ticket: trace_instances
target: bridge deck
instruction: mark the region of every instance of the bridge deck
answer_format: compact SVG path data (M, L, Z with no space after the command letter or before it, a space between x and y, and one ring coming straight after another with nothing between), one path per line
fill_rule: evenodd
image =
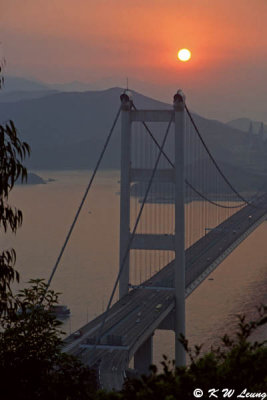
M173 261L151 278L145 282L138 288L131 290L127 295L112 306L107 315L106 323L103 330L100 343L96 348L94 344L103 316L99 316L80 329L81 336L77 338L74 333L66 339L64 351L77 356L85 363L89 365L98 365L100 384L107 389L120 388L124 378L124 372L128 365L129 361L140 346L160 325L175 307L173 291L168 288L173 288L174 274L174 263ZM267 194L255 201L253 206L249 205L245 207L211 231L186 250L186 297L190 294L212 270L216 268L224 258L264 220L267 212Z

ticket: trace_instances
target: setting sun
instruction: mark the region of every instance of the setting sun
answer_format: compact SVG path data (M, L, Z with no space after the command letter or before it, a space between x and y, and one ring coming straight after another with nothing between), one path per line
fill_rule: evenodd
M183 48L178 51L178 59L181 61L185 62L189 60L190 60L191 56L191 52L187 49Z

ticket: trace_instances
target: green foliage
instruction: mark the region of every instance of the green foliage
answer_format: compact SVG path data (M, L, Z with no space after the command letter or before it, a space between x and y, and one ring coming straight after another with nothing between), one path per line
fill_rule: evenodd
M61 338L63 333L60 328L61 323L57 319L51 310L58 300L58 294L49 289L43 280L33 280L29 282L31 286L22 290L16 295L12 294L11 285L13 281L19 281L19 274L14 268L16 260L16 254L14 248L0 252L0 366L1 388L0 396L1 400L14 399L28 400L33 399L48 400L59 399L57 400L90 399L96 388L96 380L95 373L82 364L75 358L61 351L63 343ZM22 212L8 204L8 197L17 180L27 181L27 170L23 164L24 159L30 154L30 146L19 139L17 131L13 122L10 121L0 126L0 230L5 233L10 229L14 234L23 222ZM0 89L5 80L1 74L4 63L0 63Z
M30 154L30 148L28 144L20 140L15 125L10 121L0 126L0 230L7 233L8 227L14 234L21 225L23 218L21 211L9 205L8 200L9 194L15 183L19 178L23 181L27 180L27 171L23 163L24 159ZM14 269L16 258L16 254L14 249L2 251L0 254L0 315L12 306L12 298L10 286L11 282L19 280L19 273ZM2 65L0 65L0 89L3 83L3 78L1 75Z
M61 323L56 318L50 308L58 302L58 294L48 289L43 280L30 280L31 287L22 290L14 297L17 307L1 317L1 322L3 329L0 333L0 365L1 387L1 399L49 399L90 399L96 388L96 381L95 374L73 357L62 352L62 332L60 328Z

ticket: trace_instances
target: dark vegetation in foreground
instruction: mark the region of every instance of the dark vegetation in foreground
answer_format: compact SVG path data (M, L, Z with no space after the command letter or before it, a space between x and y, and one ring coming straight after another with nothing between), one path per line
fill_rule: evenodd
M259 308L259 316L257 320L252 322L247 322L245 317L239 317L238 331L233 339L225 335L222 339L221 347L211 349L207 354L200 355L201 346L190 349L186 340L182 340L190 359L190 365L185 368L175 368L174 363L163 357L163 372L159 373L155 366L151 366L151 374L137 379L127 379L121 392L108 392L101 390L97 387L97 371L91 370L73 357L62 352L62 333L60 329L61 324L51 312L51 307L57 303L58 294L48 289L43 280L33 280L30 287L19 292L13 299L16 307L1 316L0 353L1 399L5 400L10 399L72 400L153 399L167 400L182 399L194 399L193 392L196 388L201 388L206 395L211 388L221 389L228 388L233 389L240 393L245 389L251 392L262 393L266 391L267 383L267 347L262 343L251 343L248 339L253 331L267 322L267 308L263 306Z

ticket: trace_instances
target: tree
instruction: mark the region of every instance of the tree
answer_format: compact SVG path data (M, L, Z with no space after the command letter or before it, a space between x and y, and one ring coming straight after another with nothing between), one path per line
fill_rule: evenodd
M19 282L19 274L15 269L16 254L14 249L10 250L3 250L0 254L0 354L1 400L12 399L64 399L90 399L92 394L96 391L96 380L95 373L81 363L75 358L62 352L62 332L60 328L60 323L50 309L58 302L58 294L49 289L43 280L30 280L30 287L22 290L16 295L12 292L11 285L15 280ZM30 146L19 139L17 131L13 122L9 121L4 124L0 124L0 229L5 233L9 228L14 234L22 224L23 216L21 210L11 207L8 203L8 196L18 178L23 182L27 179L27 170L23 163L26 157L30 155ZM0 89L3 83L3 78L1 74L3 66L0 62Z
M9 194L14 185L17 180L21 179L22 182L27 180L27 171L23 163L24 159L30 154L30 146L26 143L20 140L18 134L16 127L12 121L9 121L4 124L0 124L0 230L6 232L9 228L14 234L22 223L23 216L21 211L9 205L8 200ZM16 260L16 253L14 249L9 250L4 250L0 252L0 315L13 305L10 285L14 280L19 281L19 274L14 268ZM0 89L4 81L1 74L3 66L3 62L0 66Z
M58 300L58 294L48 288L43 280L30 280L30 287L20 291L14 298L17 305L17 310L1 316L1 322L3 330L0 334L0 360L1 394L2 400L17 398L24 400L29 399L62 400L91 399L97 388L95 373L72 356L62 352L62 332L60 328L61 323L56 318L51 310Z

